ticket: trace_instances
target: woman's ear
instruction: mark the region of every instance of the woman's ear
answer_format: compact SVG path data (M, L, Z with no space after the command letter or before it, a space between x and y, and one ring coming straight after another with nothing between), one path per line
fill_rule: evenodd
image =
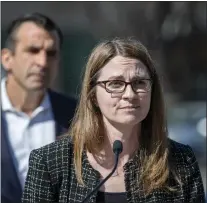
M93 103L95 107L99 108L98 102L96 96L95 92L94 94L93 92L92 99L92 103Z
M1 62L4 68L7 72L11 70L12 56L11 50L7 49L8 48L3 48L1 51Z
M93 104L97 107L98 107L98 103L96 98L95 95L92 99Z

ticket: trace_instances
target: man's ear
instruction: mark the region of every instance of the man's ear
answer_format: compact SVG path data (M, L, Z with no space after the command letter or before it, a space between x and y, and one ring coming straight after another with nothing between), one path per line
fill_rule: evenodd
M3 66L6 71L10 71L11 67L12 58L12 54L11 50L7 49L8 48L3 48L1 51L1 62Z

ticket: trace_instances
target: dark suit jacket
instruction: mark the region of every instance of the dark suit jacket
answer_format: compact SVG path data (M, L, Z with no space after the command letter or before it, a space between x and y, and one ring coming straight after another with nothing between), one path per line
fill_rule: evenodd
M21 202L22 191L19 179L18 178L16 169L13 160L11 148L10 148L8 139L7 134L7 125L5 120L2 115L1 118L1 202L4 203L17 203ZM70 124L70 120L73 118L75 109L76 107L76 101L74 98L70 98L56 92L49 90L50 101L51 101L54 116L56 127L56 135L58 136L66 132L67 131Z
M85 186L83 186L77 183L73 161L73 144L70 138L65 138L36 150L32 150L29 163L29 171L27 176L25 188L23 194L22 203L37 203L35 202L46 203L58 202L65 203L81 203L88 193L92 191L99 182L100 174L92 168L87 159L86 151L83 154L82 173ZM139 164L139 152L124 166L125 176L125 182L127 202L132 203L148 203L146 202L156 203L204 203L204 190L202 180L197 161L191 148L188 146L169 140L169 148L171 152L171 156L170 160L174 165L177 170L179 179L182 181L182 186L175 182L171 175L169 181L170 186L172 186L178 191L169 193L165 190L157 189L146 197L143 194L137 183L137 179L140 175ZM90 198L89 203L96 202L97 193Z

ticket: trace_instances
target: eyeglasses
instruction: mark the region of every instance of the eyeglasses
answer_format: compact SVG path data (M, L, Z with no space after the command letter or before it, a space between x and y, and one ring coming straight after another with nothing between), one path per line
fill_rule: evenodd
M121 80L117 80L99 81L95 83L98 84L103 84L105 89L108 93L123 93L125 90L127 86L127 85L131 85L132 90L136 93L145 93L151 90L152 82L152 80L150 79L137 79L139 80L134 80L131 82L126 82Z

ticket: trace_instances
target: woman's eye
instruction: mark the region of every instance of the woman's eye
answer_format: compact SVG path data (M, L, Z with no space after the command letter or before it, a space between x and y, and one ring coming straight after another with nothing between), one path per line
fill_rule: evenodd
M109 86L112 87L118 87L123 86L123 83L120 81L113 81L109 83Z

